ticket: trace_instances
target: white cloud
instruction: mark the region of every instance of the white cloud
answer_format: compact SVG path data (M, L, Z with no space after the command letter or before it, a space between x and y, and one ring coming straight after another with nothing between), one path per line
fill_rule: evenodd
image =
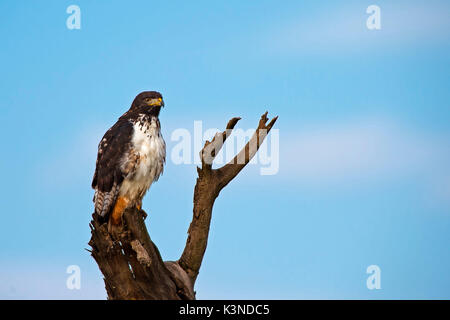
M300 128L294 132L280 131L280 166L278 175L283 179L294 181L298 185L322 187L326 185L344 187L351 187L355 178L361 181L405 181L405 179L414 179L435 196L441 199L450 199L450 140L447 135L432 134L405 126L385 118L366 118L347 122L310 124L307 128ZM73 137L63 149L41 161L39 167L38 180L40 185L53 190L69 185L89 185L94 170L97 144L104 130L101 126L84 130L80 134ZM191 168L187 171L181 170L178 174L189 171L189 178L195 170ZM168 143L168 155L173 145ZM173 166L169 156L167 166Z
M435 134L430 134L407 128L391 121L381 120L363 120L349 124L312 126L291 135L286 134L281 136L280 174L301 184L312 185L336 184L342 186L351 186L352 179L360 179L364 181L382 180L387 181L409 179L414 179L427 185L434 193L444 195L449 193L450 187L450 145L448 137Z
M423 46L436 43L448 43L450 32L450 4L442 2L435 2L420 3L409 1L381 2L377 4L381 7L381 30L367 30L366 21L369 16L366 12L367 5L360 3L342 6L333 6L307 17L300 17L294 20L284 23L277 28L267 33L269 37L264 39L264 43L268 44L267 49L272 52L290 55L307 54L328 54L335 55L339 53L345 54L370 49L377 49L390 50L398 47Z

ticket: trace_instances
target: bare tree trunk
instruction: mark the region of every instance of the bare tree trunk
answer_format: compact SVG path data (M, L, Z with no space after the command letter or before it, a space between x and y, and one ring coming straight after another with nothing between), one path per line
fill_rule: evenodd
M278 118L273 118L268 124L267 111L261 118L257 129L250 140L234 159L219 169L212 169L212 163L240 118L234 118L229 121L225 131L217 134L212 140L206 142L200 154L202 162L201 168L197 168L198 176L194 192L194 200L193 217L189 229L185 248L179 260L163 262L157 247L151 240L144 222L146 215L144 211L133 208L127 209L124 215L124 223L119 232L112 234L108 232L107 223L101 223L97 216L94 212L90 226L92 235L89 244L92 248L91 253L98 265L104 277L108 299L152 299L191 300L195 299L194 287L207 245L209 231L213 205L220 192L248 163L253 157Z

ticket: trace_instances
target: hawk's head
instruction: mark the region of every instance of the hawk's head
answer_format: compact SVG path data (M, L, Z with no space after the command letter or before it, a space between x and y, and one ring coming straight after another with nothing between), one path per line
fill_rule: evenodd
M164 102L162 96L159 92L155 91L146 91L139 93L135 98L130 109L137 109L148 108L149 111L158 115L161 108L162 107L164 107Z

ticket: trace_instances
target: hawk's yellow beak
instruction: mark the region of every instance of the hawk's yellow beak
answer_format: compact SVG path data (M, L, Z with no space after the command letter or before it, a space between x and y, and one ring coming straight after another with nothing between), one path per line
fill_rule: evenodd
M149 106L164 106L164 103L162 98L155 98L150 100L149 100L147 104Z

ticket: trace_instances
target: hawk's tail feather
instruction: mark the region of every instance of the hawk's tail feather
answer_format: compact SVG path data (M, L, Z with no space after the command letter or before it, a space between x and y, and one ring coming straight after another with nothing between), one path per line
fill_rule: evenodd
M105 217L111 210L114 205L118 195L119 191L119 187L115 182L109 192L103 192L97 189L94 196L94 200L95 212L102 217Z

